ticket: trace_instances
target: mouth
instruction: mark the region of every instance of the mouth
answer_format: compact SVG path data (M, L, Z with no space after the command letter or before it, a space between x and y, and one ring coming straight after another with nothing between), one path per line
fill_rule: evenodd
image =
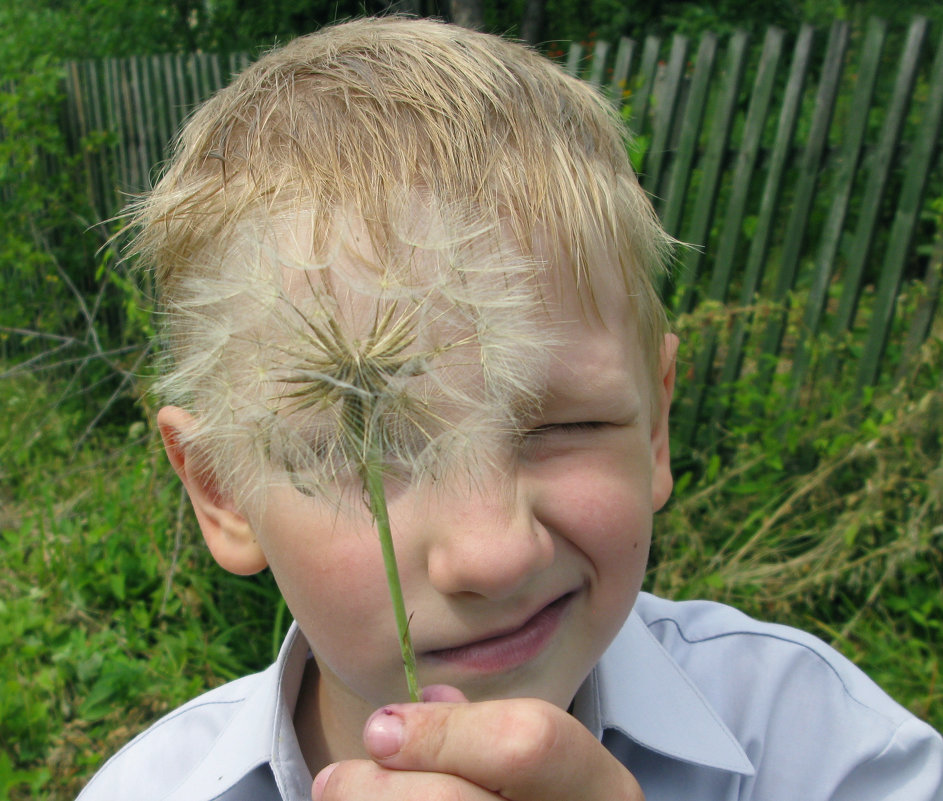
M494 673L512 670L532 660L544 650L558 629L575 596L576 592L570 592L558 598L545 606L521 625L511 630L469 642L459 646L429 651L423 654L423 658L475 673Z

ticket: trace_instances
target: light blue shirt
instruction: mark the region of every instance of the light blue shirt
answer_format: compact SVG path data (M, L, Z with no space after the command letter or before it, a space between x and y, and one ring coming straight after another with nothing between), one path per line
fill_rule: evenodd
M892 700L848 660L812 636L788 627L757 622L726 606L707 602L669 602L643 593L625 625L577 695L572 711L635 775L650 801L943 801L943 738ZM308 801L312 779L301 755L291 720L309 650L298 628L292 626L275 664L264 672L240 679L200 696L157 722L108 761L79 797L80 801Z

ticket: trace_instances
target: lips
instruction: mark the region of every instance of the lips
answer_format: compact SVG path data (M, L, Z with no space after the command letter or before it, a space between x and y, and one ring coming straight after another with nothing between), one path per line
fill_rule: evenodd
M567 593L544 607L518 627L510 631L469 642L460 646L425 652L423 658L475 673L492 673L512 670L528 662L540 654L548 644L557 630L573 599L575 593Z

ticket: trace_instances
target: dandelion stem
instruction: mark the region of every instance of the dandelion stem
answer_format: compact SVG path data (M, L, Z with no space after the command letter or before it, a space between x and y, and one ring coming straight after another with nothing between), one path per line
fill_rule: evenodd
M410 698L414 703L421 700L417 674L416 660L409 630L409 621L406 611L393 544L383 480L383 460L379 449L375 443L371 442L363 468L363 481L369 495L370 505L380 540L387 581L390 592Z

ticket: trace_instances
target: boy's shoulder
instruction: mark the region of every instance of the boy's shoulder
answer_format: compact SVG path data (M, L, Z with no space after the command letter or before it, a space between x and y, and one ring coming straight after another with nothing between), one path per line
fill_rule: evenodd
M894 701L850 661L815 636L787 626L761 622L723 604L703 601L673 602L642 593L627 624L603 658L597 671L605 727L618 731L623 739L624 762L634 766L648 798L670 798L690 780L699 786L718 785L706 798L820 799L943 799L943 741L934 730ZM663 777L668 777L672 787L659 788Z
M854 663L815 635L791 626L759 620L725 604L706 600L672 601L643 593L634 610L650 633L699 688L712 696L744 697L747 688L767 696L772 705L799 689L806 697L813 692L851 704L860 714L873 714L883 719L888 726L895 727L914 717L890 697Z
M285 666L275 663L265 671L240 678L198 696L163 717L125 745L105 763L79 795L78 801L115 801L133 798L137 801L204 798L223 799L234 786L241 787L238 797L252 797L262 801L279 798L269 792L274 788L268 766L271 759L271 732L278 726L280 678L278 674Z

